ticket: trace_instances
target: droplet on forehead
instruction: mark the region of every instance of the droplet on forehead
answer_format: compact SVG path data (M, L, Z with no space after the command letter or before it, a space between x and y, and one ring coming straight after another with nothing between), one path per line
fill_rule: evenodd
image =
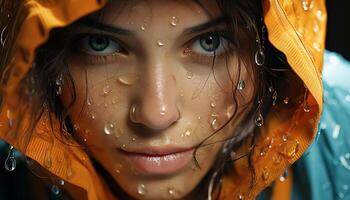
M111 88L109 84L106 84L103 88L103 95L105 95L105 96L109 94L111 92Z
M174 27L177 26L177 25L179 21L179 19L177 17L173 16L172 16L169 23L170 23L170 25Z
M186 74L187 79L192 79L194 75L192 71L187 71Z

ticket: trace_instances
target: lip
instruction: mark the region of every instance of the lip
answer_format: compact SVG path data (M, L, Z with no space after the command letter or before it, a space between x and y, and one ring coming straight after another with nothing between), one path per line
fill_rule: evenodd
M131 164L131 165L135 167L139 172L147 174L157 174L162 175L175 173L185 167L191 159L194 149L195 148L189 148L167 147L149 147L145 148L141 148L133 150L127 150L129 151L121 150L121 151L127 158Z

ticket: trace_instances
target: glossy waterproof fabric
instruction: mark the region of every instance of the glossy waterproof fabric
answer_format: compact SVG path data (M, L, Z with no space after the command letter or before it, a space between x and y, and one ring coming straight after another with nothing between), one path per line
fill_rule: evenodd
M299 98L291 99L287 106L283 104L281 98L278 105L272 108L265 120L265 124L259 131L259 136L252 158L254 163L255 181L254 187L249 187L253 176L248 166L246 157L234 163L233 173L224 178L220 199L252 199L273 182L293 163L300 158L312 142L317 132L317 127L322 109L322 83L320 74L322 69L326 17L324 0L304 0L300 1L282 0L263 0L264 18L269 34L269 39L273 45L284 53L294 73L300 78L309 92L305 102ZM53 0L49 1L37 0L23 0L26 17L19 31L18 38L14 48L13 59L8 66L10 75L6 86L2 88L4 99L0 119L3 124L0 128L0 137L21 151L27 156L35 160L52 174L84 190L88 200L103 199L113 199L111 192L97 173L91 163L86 152L73 141L74 146L68 146L64 144L54 136L60 130L56 119L52 130L49 126L48 116L53 113L45 113L33 133L28 143L24 140L26 132L26 126L19 127L20 132L15 138L12 134L14 127L9 125L8 121L16 119L22 114L18 108L18 84L32 65L35 49L46 41L52 28L63 27L88 14L105 6L106 0ZM274 194L285 194L286 199L290 196L291 188L276 184ZM303 97L305 90L296 90L291 83L286 89L297 97ZM247 142L238 150L237 155L246 153L250 147ZM305 104L310 108L305 112ZM24 121L30 116L24 115ZM50 157L50 166L46 161ZM288 140L284 140L287 133Z

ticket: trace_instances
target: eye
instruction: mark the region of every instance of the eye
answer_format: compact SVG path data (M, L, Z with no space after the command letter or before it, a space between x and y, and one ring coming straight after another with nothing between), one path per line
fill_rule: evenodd
M91 35L87 35L83 36L81 40L79 42L83 50L92 55L97 55L102 56L117 53L119 53L123 51L123 49L120 44L108 36L99 34L93 34Z
M197 39L194 42L191 46L192 51L199 54L214 54L214 53L219 55L225 51L225 47L227 46L228 42L224 37L217 33L209 33L201 36Z

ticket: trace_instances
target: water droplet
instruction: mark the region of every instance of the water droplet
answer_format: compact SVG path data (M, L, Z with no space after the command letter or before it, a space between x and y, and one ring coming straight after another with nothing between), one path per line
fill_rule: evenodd
M343 199L345 195L343 194L345 193L340 192L338 193L337 194L340 199Z
M216 106L216 103L215 102L211 102L210 106L213 108L217 107Z
M302 7L304 11L308 11L312 9L313 7L313 0L302 0Z
M349 186L348 185L344 185L343 184L342 189L346 191L349 190Z
M268 150L269 150L268 146L264 146L266 147L262 147L260 150L260 154L258 155L262 156L265 156Z
M172 27L173 25L173 27L177 26L177 25L179 21L179 19L177 17L173 16L170 20L170 22L169 22Z
M280 154L288 158L292 158L292 157L296 156L297 152L298 154L299 146L299 142L296 142L298 141L292 139L288 139L280 149L279 152Z
M190 136L191 135L191 131L188 129L187 129L184 134L186 136Z
M320 27L319 26L317 22L314 22L313 30L315 33L319 32Z
M59 74L56 79L55 82L57 86L61 86L65 83L64 82L63 74Z
M103 94L101 95L106 96L111 92L111 88L110 85L107 84L107 86L106 84L103 88L103 92L102 90Z
M305 99L303 106L304 113L305 111L307 113L311 111L309 110L311 110L309 105L308 104L306 100Z
M132 138L132 141L135 142L136 140L136 138Z
M91 112L90 114L90 118L93 120L97 119L96 118L96 116L94 112Z
M239 91L240 89L241 91L245 88L246 84L244 80L240 80L237 87Z
M168 194L170 195L174 195L174 189L170 188L168 190Z
M192 71L187 71L186 74L187 79L192 79L194 75Z
M244 196L241 194L240 194L237 196L238 200L244 200Z
M52 194L55 195L59 195L60 191L59 187L56 185L52 185L51 190Z
M341 128L339 124L336 124L334 127L332 134L332 136L335 140L336 139L339 137L340 131Z
M105 134L108 135L113 134L111 133L115 133L114 132L115 127L113 123L108 122L108 123L105 124L104 129L103 129Z
M126 144L122 144L122 148L125 149L126 148Z
M316 15L318 19L319 20L323 20L324 19L324 15L323 15L321 10L317 10Z
M162 107L160 113L160 115L164 116L166 114L166 110L165 107Z
M274 107L276 104L276 103L278 95L276 90L275 90L272 96L273 101L272 104Z
M340 156L340 162L343 167L348 170L350 170L350 153L347 153L347 154Z
M158 46L161 47L165 46L165 41L163 40L158 40L157 43Z
M146 191L146 188L144 184L139 184L137 188L138 191L137 191L139 195L145 195Z
M288 139L289 135L287 134L283 134L282 137L282 139L285 143Z
M10 146L7 158L6 158L5 162L4 166L5 164L5 168L7 171L11 171L10 172L15 170L16 166L16 160L14 156L13 155L14 147L12 146Z
M126 74L124 75L119 76L117 80L122 84L128 86L132 85L141 78L136 74Z
M283 182L287 179L288 175L288 170L285 170L284 172L279 178L280 181Z
M123 167L121 164L116 164L115 168L115 172L119 174L121 171Z
M318 52L321 52L321 48L322 48L320 43L314 42L312 45L314 49Z
M63 186L65 183L65 181L63 180L59 180L59 185Z
M144 25L143 24L140 28L141 31L145 31L146 30L146 26Z
M73 127L74 130L77 131L81 128L80 127L78 124L74 124Z
M273 86L270 86L268 89L271 94L274 90Z
M264 120L262 114L260 113L259 112L255 119L255 125L259 127L260 127L264 124Z
M201 120L201 116L198 116L197 119L200 120Z
M220 127L220 125L217 118L214 118L211 123L211 126L214 131L219 129Z
M289 97L287 97L283 100L284 104L288 104L289 102Z
M89 106L93 105L94 101L93 103L93 98L91 97L90 96L87 100L87 105Z

